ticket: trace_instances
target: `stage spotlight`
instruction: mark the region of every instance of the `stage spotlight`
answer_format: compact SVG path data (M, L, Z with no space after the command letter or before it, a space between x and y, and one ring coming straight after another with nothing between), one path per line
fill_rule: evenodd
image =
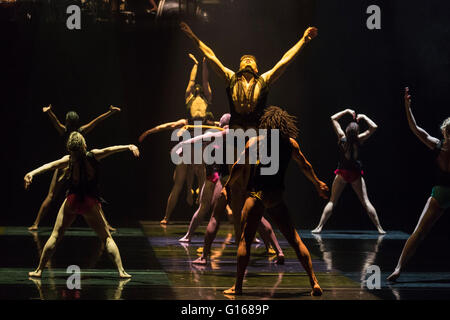
M184 18L182 19L190 18L194 18L200 20L204 22L208 22L208 16L207 12L202 9L199 4L199 1L195 0L160 0L156 16L157 21L169 19L173 19Z

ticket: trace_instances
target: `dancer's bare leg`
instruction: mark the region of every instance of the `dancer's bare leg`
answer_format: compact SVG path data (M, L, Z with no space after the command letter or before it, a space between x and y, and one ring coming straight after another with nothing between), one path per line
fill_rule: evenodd
M444 211L440 207L436 200L434 198L430 197L427 202L420 217L417 225L414 231L411 235L406 242L401 254L394 272L387 278L390 281L395 281L399 277L402 270L405 265L408 261L414 254L420 242L424 239L438 219L439 219Z
M29 272L29 276L34 277L41 277L43 270L54 253L56 246L62 238L67 228L72 224L76 217L76 215L72 213L66 204L66 200L65 199L59 210L54 227L52 233L46 243L43 250L38 267L34 272Z
M377 229L379 234L384 234L386 233L381 226L375 209L371 203L368 198L366 185L363 177L361 176L360 178L353 182L351 183L352 187L356 193L363 206L367 212L372 222L373 222Z
M186 171L187 169L186 176L186 201L190 207L191 206L193 205L193 195L194 191L193 188L194 176L194 172L193 165L187 165Z
M187 170L187 164L180 164L176 166L173 178L174 184L168 199L167 204L165 215L164 219L161 222L161 224L167 224L174 209L177 203L179 195L183 187L184 182L186 178Z
M64 173L64 171L60 169L56 169L54 172L49 189L48 193L41 206L39 210L36 218L33 224L27 229L31 231L36 231L42 218L45 216L49 209L53 200L57 197L64 183L62 180L62 176Z
M277 256L277 261L276 259L275 263L280 264L284 264L284 260L285 261L283 252L278 242L272 227L270 223L263 217L262 217L257 229L266 246L267 251L271 247L273 247Z
M106 249L113 259L113 260L117 267L119 274L120 278L131 278L131 275L125 272L122 263L119 250L108 229L106 221L101 213L100 206L96 204L92 209L88 211L83 215L88 225L96 232L99 237L101 241L105 243Z
M99 210L101 214L107 225L109 231L112 232L116 231L117 229L112 227L106 219L105 214L104 216L104 212L101 206L102 205L98 205L100 206Z
M237 271L236 280L234 286L224 291L223 294L234 295L238 295L242 294L242 286L245 273L250 257L251 246L256 233L257 228L264 212L264 207L261 201L251 197L248 197L245 202L242 212L242 235L238 245L237 260Z
M210 220L206 229L203 251L201 257L193 261L194 264L207 264L207 258L210 254L211 246L215 238L217 233L220 226L220 220L222 216L226 214L227 202L226 190L223 189L213 207L213 211Z
M332 185L331 195L330 200L325 207L322 214L320 221L318 225L315 229L310 232L314 233L319 233L322 231L323 227L331 215L333 211L333 209L335 205L339 199L347 183L340 175L336 175Z
M322 290L319 285L312 266L312 263L310 254L294 227L290 219L288 209L284 202L280 202L277 206L267 209L267 212L278 226L281 232L292 247L294 249L299 260L309 277L310 283L312 288L311 295L317 296L318 295L322 295Z
M191 238L195 231L203 220L205 215L210 211L212 198L213 198L214 191L216 184L208 180L204 184L201 191L200 196L200 203L199 207L195 213L192 218L186 235L179 239L180 242L190 242Z

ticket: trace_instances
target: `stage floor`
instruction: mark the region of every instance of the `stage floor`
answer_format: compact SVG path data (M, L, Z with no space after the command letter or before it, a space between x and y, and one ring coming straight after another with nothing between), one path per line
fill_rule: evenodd
M312 235L309 230L299 230L301 236L312 255L314 269L324 292L323 297L311 297L308 278L284 238L276 233L286 256L286 264L281 266L273 263L274 256L267 255L263 245L254 244L244 286L244 295L239 297L225 296L221 292L233 285L236 267L236 247L232 242L232 227L228 224L223 224L212 249L211 263L206 266L198 266L190 263L199 256L198 250L203 244L204 225L199 228L190 244L180 244L177 239L183 236L187 229L187 223L179 222L162 228L158 222L140 221L141 228L120 228L113 235L120 250L125 269L134 278L122 281L96 235L89 228L71 228L66 234L40 280L28 278L27 272L36 267L42 249L51 231L50 227L43 227L37 232L30 232L24 227L0 227L0 299L182 299L199 299L203 300L226 299L244 300L249 299L323 299L327 300L352 299L364 300L381 299L450 299L450 258L445 249L442 254L427 249L432 243L424 243L424 248L419 250L397 283L390 283L384 280L395 266L398 256L408 235L398 231L391 231L381 237L373 231L324 231L320 236ZM369 265L378 265L381 271L381 288L369 290L364 281L368 276L365 271ZM78 265L81 269L81 290L68 290L66 283L69 276L65 269L70 265Z

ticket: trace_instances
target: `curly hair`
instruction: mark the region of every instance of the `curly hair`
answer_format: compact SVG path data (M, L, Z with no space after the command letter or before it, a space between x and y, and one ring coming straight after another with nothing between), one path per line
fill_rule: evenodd
M265 109L264 113L260 119L259 129L280 129L280 135L284 138L297 138L299 133L296 123L297 121L297 117L291 115L286 111L276 106L270 106Z
M450 135L450 117L448 117L448 118L444 120L440 127L441 131L445 131L447 135Z
M70 135L66 145L68 151L71 152L81 152L83 149L86 143L84 138L79 132L75 131L70 134Z

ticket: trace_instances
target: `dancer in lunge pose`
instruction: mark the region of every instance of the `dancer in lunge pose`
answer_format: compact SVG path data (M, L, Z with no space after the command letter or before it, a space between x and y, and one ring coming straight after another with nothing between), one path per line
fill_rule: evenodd
M65 120L65 125L61 123L53 112L52 109L52 104L42 109L44 113L47 113L51 121L60 135L64 138L64 144L66 144L68 138L72 132L76 131L84 135L90 132L97 124L106 119L113 114L121 111L121 109L111 105L109 111L99 116L87 124L80 126L79 123L79 117L77 113L73 111L67 112ZM53 175L48 193L40 208L33 224L27 230L33 231L37 230L40 222L48 211L52 202L58 195L63 188L63 177L65 172L64 168L55 170ZM116 230L107 224L111 231Z
M148 135L167 130L181 129L199 123L206 125L215 125L213 115L210 111L210 106L212 99L212 94L208 78L208 71L206 59L203 59L202 74L202 86L196 83L196 78L198 66L198 62L192 54L188 56L194 61L194 65L191 71L189 82L185 94L185 98L187 117L180 120L159 125L145 132L138 138L141 143ZM185 181L187 182L187 201L189 205L193 205L193 199L192 188L193 178L192 174L196 175L200 188L205 180L205 170L203 165L188 165L183 163L176 166L173 177L174 185L169 195L164 218L161 220L161 224L167 224L176 205Z
M427 201L414 231L406 242L394 271L387 279L391 281L396 281L405 265L414 254L420 242L424 239L438 219L440 218L444 211L450 207L450 117L444 120L440 128L443 136L442 140L431 136L423 129L417 125L411 110L411 97L408 88L405 88L405 106L408 123L410 128L420 141L433 151L436 159L436 167L435 184Z
M69 154L57 160L44 165L26 174L24 178L25 189L28 189L33 180L34 176L50 170L61 169L68 166L67 178L68 186L67 196L59 210L52 234L46 243L43 250L38 267L34 272L28 273L32 277L41 277L42 272L55 250L57 244L62 238L65 232L70 226L78 215L82 215L88 224L98 235L105 244L107 250L116 265L121 278L127 278L131 277L123 268L119 251L108 229L102 210L100 193L98 185L100 164L100 160L117 152L130 151L137 157L139 156L139 151L137 147L133 145L117 146L101 149L94 149L88 152L85 140L79 132L72 132L67 143L67 148Z
M246 149L250 150L255 144L261 145L262 141L269 151L273 149L271 136L273 128L279 130L279 140L275 142L279 144L279 171L273 175L263 175L261 172L263 165L250 166L246 164L234 164L227 185L237 183L247 186L247 196L242 213L241 227L242 233L237 252L237 275L235 284L232 288L225 290L223 294L233 294L238 295L242 294L242 284L250 256L251 245L259 222L265 210L271 217L294 250L298 258L308 275L312 289L311 295L321 295L322 291L313 270L310 254L293 225L286 205L283 199L284 185L284 178L290 159L294 160L308 179L314 184L320 196L326 199L328 189L325 183L318 179L312 167L302 153L296 140L298 134L298 130L295 124L295 118L279 107L271 106L266 109L261 119L259 128L268 130L267 135L250 138ZM251 167L249 179L245 172ZM248 151L244 154L247 158Z
M333 182L330 200L324 208L319 224L311 233L320 233L333 211L335 205L339 199L345 187L349 182L358 197L378 231L379 235L386 233L381 226L375 209L369 200L365 181L363 177L363 172L361 163L359 160L359 147L377 130L377 125L365 115L361 114L356 115L355 110L347 109L337 113L331 117L333 127L338 137L338 142L340 159L337 170L335 170L335 178ZM344 133L338 121L345 115L349 115L353 117L353 121L347 126ZM369 127L365 132L359 134L359 126L358 121L365 120Z

